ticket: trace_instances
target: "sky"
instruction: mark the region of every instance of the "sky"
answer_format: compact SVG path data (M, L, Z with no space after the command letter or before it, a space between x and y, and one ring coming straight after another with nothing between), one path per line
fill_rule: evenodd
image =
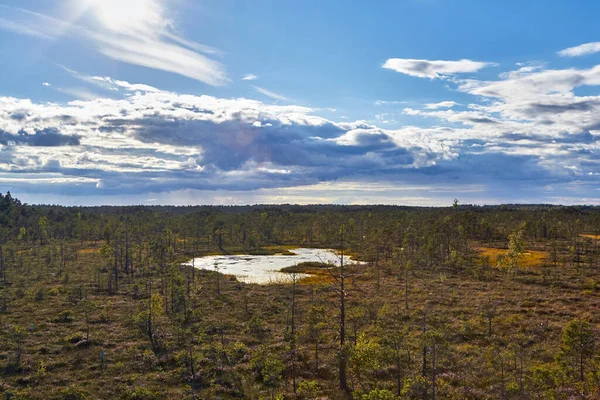
M597 26L600 2L589 0L380 0L375 2L331 0L0 0L0 190L33 204L95 205L108 204L255 204L276 203L395 204L429 206L450 205L455 197L463 204L537 203L599 205L600 193L600 30Z

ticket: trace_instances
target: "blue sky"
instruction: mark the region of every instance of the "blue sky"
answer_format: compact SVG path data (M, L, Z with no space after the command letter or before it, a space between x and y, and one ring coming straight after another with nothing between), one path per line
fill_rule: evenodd
M30 203L111 204L378 203L420 205L449 205L455 197L465 204L526 203L598 204L600 167L600 31L595 23L600 7L596 1L416 0L365 2L330 1L151 0L0 0L0 159L0 192L8 191Z

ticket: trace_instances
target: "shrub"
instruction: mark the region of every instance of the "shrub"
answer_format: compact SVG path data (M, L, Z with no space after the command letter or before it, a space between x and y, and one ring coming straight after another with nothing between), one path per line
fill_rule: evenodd
M413 398L419 396L421 396L424 391L427 390L429 384L426 378L420 376L415 377L407 379L404 383L401 393L402 396L408 398Z
M160 396L150 389L146 387L137 387L126 394L126 399L135 400L157 400L161 398Z
M316 399L321 389L317 381L311 380L306 380L299 383L297 391L300 398L309 400Z
M254 314L251 318L248 326L251 333L256 336L259 336L264 333L265 330L263 321L262 320L258 315L259 314Z
M99 322L104 323L110 322L109 321L108 315L106 311L106 310L103 309L100 313L99 316Z
M144 367L148 369L150 369L155 368L158 363L158 360L156 356L153 351L149 349L145 349L141 355L141 361Z
M35 292L34 297L36 301L43 301L46 296L46 292L45 288L41 287L39 287Z
M398 399L398 397L394 395L391 391L383 389L376 389L371 391L367 394L363 394L361 398L361 400L394 400Z
M228 346L227 350L227 354L232 363L236 364L242 361L245 357L248 352L247 346L243 343L238 341Z
M250 361L250 368L254 371L261 382L267 387L273 389L279 386L279 385L283 379L283 374L285 366L281 360L272 353L265 347L261 347L255 351Z
M88 394L82 390L76 387L72 386L71 386L61 390L59 394L58 399L63 400L84 400L88 398Z
M54 321L54 322L65 323L69 323L73 321L73 314L71 310L62 310L57 316Z

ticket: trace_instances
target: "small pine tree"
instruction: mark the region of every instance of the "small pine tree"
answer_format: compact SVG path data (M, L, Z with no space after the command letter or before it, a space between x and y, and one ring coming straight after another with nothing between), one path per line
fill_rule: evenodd
M579 380L584 382L585 374L585 366L588 359L592 358L595 352L595 333L591 324L587 321L580 319L572 319L565 327L563 331L561 348L559 356L565 367L578 370Z

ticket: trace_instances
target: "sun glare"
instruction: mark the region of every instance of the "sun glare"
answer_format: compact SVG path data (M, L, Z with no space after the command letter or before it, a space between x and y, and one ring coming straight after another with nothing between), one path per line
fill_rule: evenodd
M142 29L147 26L161 24L162 20L160 7L156 0L92 0L91 8L94 14L101 23L107 28L118 31L124 31L134 29Z

